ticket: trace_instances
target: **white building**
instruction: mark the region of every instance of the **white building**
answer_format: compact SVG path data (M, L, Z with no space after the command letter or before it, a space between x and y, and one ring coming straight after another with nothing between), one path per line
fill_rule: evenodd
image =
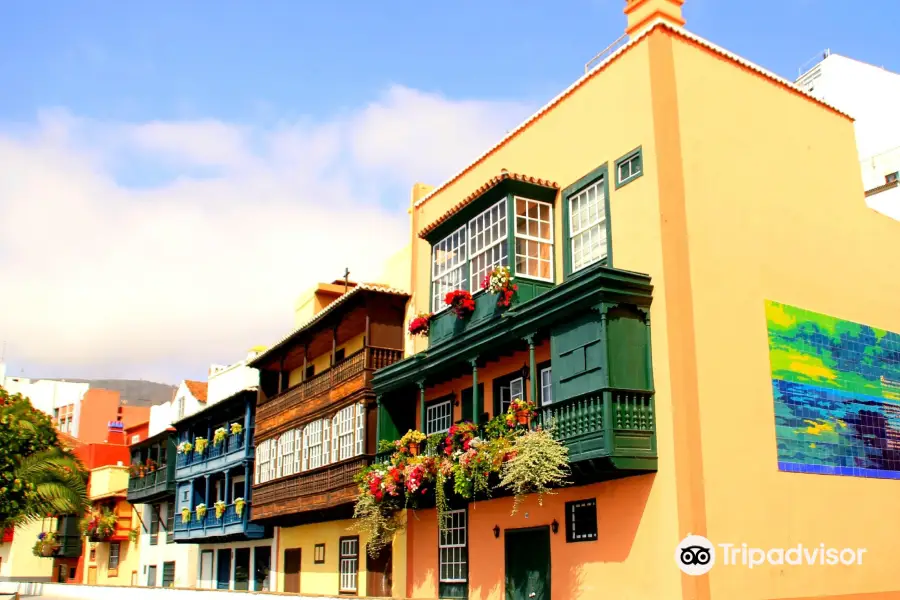
M33 406L57 420L59 430L74 437L78 437L79 425L81 413L82 399L90 387L88 383L79 383L55 380L42 379L34 380L28 378L7 376L5 363L0 362L0 385L10 394L18 393L30 399Z
M855 120L856 137L867 204L870 208L895 219L900 220L900 137L900 111L896 110L900 102L900 75L879 67L826 51L821 61L798 78L797 85L814 96L851 115Z

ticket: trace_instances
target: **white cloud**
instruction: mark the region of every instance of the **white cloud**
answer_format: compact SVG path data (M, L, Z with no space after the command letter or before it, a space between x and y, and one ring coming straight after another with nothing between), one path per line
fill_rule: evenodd
M292 307L298 293L319 281L337 278L348 265L355 279L377 278L384 258L408 242L407 192L414 180L437 184L482 151L525 115L527 107L513 103L452 100L402 87L392 87L382 98L352 114L317 123L302 121L262 128L213 120L173 122L117 123L86 120L59 110L41 113L34 124L13 124L0 130L0 335L7 343L7 361L25 366L26 375L85 377L142 377L172 380L203 374L209 363L239 359L249 346L272 342L292 327Z

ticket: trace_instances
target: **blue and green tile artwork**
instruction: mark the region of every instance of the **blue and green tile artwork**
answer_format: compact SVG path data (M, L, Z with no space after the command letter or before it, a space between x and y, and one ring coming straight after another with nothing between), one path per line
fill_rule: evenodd
M767 300L766 311L775 412L779 470L783 471L880 478L900 479L900 334Z

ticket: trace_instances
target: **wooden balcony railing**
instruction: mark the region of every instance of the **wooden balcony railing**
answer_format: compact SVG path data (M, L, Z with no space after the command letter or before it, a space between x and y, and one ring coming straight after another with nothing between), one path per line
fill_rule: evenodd
M252 516L253 520L268 518L281 515L326 508L350 501L355 497L356 489L355 476L372 461L372 456L362 455L333 464L270 481L255 487L253 493L254 504Z
M290 408L294 408L305 401L310 400L359 375L366 371L373 371L390 365L402 359L402 350L368 346L348 356L345 360L333 367L291 388L258 408L257 420L262 421L272 417Z

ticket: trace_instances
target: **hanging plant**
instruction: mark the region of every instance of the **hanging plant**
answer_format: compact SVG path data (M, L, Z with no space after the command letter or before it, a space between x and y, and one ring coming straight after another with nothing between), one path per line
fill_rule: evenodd
M412 319L409 325L408 330L409 335L426 337L429 332L431 319L433 318L433 313L419 313L416 317Z
M515 514L524 498L527 494L534 493L538 495L538 504L542 505L543 495L552 493L551 488L565 484L569 475L568 456L568 448L553 437L549 431L544 429L538 429L533 431L528 431L516 437L513 442L511 456L502 464L500 487L507 489L514 494L512 514Z
M232 435L239 435L243 430L243 426L239 423L235 422L230 425L230 431Z
M465 290L455 290L448 293L445 297L444 301L457 316L459 319L463 319L471 315L475 309L475 303L470 293Z
M177 450L179 454L187 454L191 452L193 448L192 444L188 441L184 441L177 446Z
M196 521L200 521L204 518L207 513L207 509L206 504L202 503L197 505L195 509L196 513Z
M398 447L402 449L406 449L410 455L415 456L418 454L419 446L427 437L419 431L410 430L398 441Z
M482 283L482 288L489 291L490 293L498 296L497 306L502 307L509 307L515 293L518 289L517 285L513 282L513 278L510 273L509 267L503 266L498 266L486 275Z
M37 535L37 540L32 549L34 557L50 557L54 555L60 546L56 532L42 532Z
M139 537L140 532L138 527L135 527L129 531L128 538L129 536L129 541L133 543L137 541Z
M226 503L223 501L217 501L214 505L216 519L221 519L226 510Z
M181 509L182 524L183 523L184 524L189 523L191 516L191 509L187 507L185 507Z
M152 459L148 458L145 464L146 470L149 472L155 472L158 466L156 462Z
M83 535L94 540L106 540L114 534L118 523L118 518L116 514L108 508L103 507L99 512L95 512L80 521L80 528Z
M215 430L213 437L213 446L217 447L222 444L225 440L227 436L227 432L224 427L220 427Z
M377 558L382 549L390 545L395 533L401 530L402 526L395 510L390 507L383 505L370 494L363 494L355 505L351 528L360 534L363 538L368 538L367 551L372 558Z
M533 402L516 398L512 400L505 416L506 423L511 428L520 425L524 426L528 425L535 414L535 406Z
M244 508L246 504L245 500L241 497L239 497L234 500L235 507L235 511L237 516L241 516L243 512Z
M133 478L138 477L140 470L140 465L137 463L132 463L129 467L129 475Z
M208 445L208 439L201 437L195 438L195 443L194 450L197 455L202 455L207 447Z

